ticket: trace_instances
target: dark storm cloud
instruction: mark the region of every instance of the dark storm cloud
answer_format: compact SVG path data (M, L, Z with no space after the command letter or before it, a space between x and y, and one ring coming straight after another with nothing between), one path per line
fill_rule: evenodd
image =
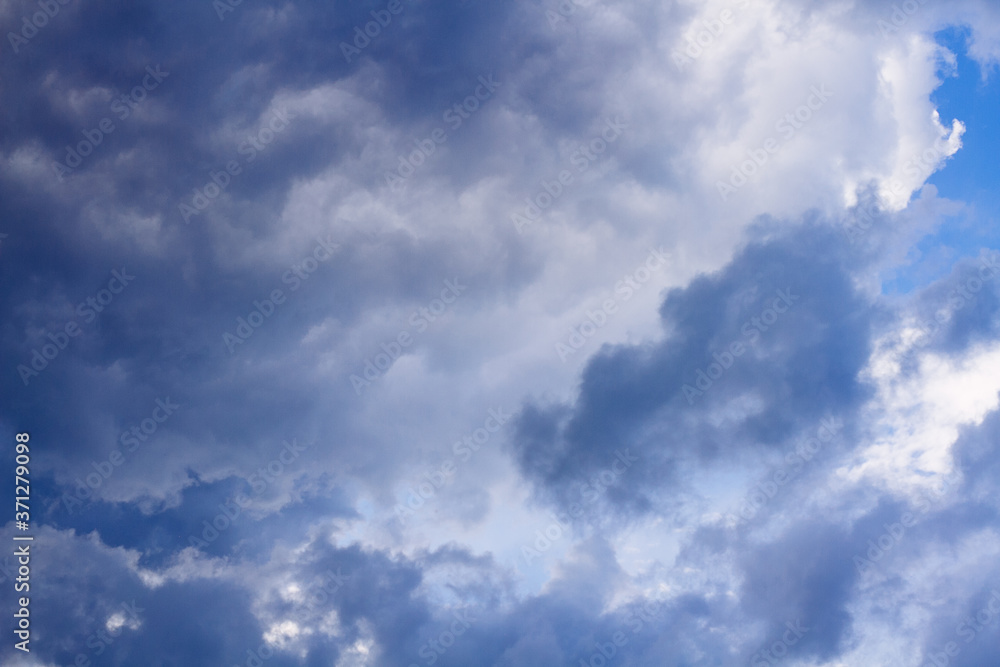
M42 642L32 643L32 655L61 664L162 664L211 665L244 663L247 649L261 646L261 628L249 609L250 597L244 586L197 576L183 583L169 582L150 590L141 582L121 550L108 550L91 539L43 530L46 545L73 552L71 561L59 556L59 552L36 551L34 562L36 572L46 572L31 589L32 613L37 627L45 626ZM277 656L270 664L285 666L296 664L287 656ZM16 652L8 646L3 647L4 660L12 660Z
M575 405L550 407L530 405L523 414L515 452L524 474L563 497L582 481L610 463L616 449L628 448L642 461L626 484L608 491L612 502L642 506L654 490L666 487L677 463L694 460L707 463L756 447L780 447L830 414L851 413L870 393L856 376L869 357L872 307L854 288L848 270L853 260L842 236L832 229L809 224L788 235L749 243L726 268L713 275L697 277L688 287L668 293L660 310L666 337L656 345L605 347L587 365ZM759 407L727 424L713 425L712 413L747 395L760 401Z
M219 19L211 3L178 3L168 6L107 3L65 7L19 54L0 65L6 89L0 145L6 154L30 147L41 151L44 173L0 179L0 203L8 234L2 268L3 356L12 363L1 381L14 402L4 407L39 425L39 437L68 444L67 459L76 471L112 447L119 434L144 417L155 398L168 396L186 406L166 428L193 441L211 440L242 451L246 439L275 440L292 436L282 424L306 422L313 433L336 415L318 415L314 407L318 389L289 367L302 334L329 317L345 330L362 319L371 304L392 300L422 305L446 277L476 282L483 294L528 280L532 272L517 253L491 266L461 248L471 240L460 235L419 239L403 231L388 231L375 239L345 227L328 227L340 249L297 294L289 294L284 265L265 271L229 260L243 251L212 231L217 221L258 240L274 237L282 228L274 219L294 182L360 153L370 140L347 123L332 129L307 116L298 119L224 189L228 202L220 199L185 225L177 209L238 154L236 144L217 138L231 124L256 130L275 94L343 81L376 62L383 84L356 91L400 129L405 149L426 124L475 87L479 76L498 71L502 81L520 55L509 48L538 27L503 3L470 3L455 10L412 1L355 62L345 62L339 46L382 5L347 3L242 4ZM30 361L69 323L80 320L75 306L98 293L113 270L124 268L137 278L60 350L36 378ZM219 340L276 288L285 288L288 303L231 358ZM106 116L116 126L63 182L57 181L50 165L90 137ZM130 95L148 78L149 67L167 74L119 119L113 96ZM455 140L449 149L458 170L483 135L466 129L466 145ZM379 188L386 165L373 163L366 178ZM9 9L12 20L33 7L30 2ZM299 247L296 263L311 252L312 239ZM92 87L109 91L74 98ZM145 232L136 226L141 219L154 220ZM529 21L518 30L509 30L511 22ZM24 379L13 369L28 368Z
M219 339L278 286L289 292L281 267L269 274L221 267L198 226L211 210L183 229L176 205L191 191L177 180L192 177L199 186L233 154L235 147L212 148L207 135L232 117L231 108L253 121L278 88L334 81L350 74L335 45L368 10L323 5L285 6L292 23L281 28L309 33L289 43L330 52L327 66L300 53L288 53L280 35L246 41L254 21L268 17L268 8L244 6L220 23L209 2L184 5L136 8L105 4L64 10L65 25L77 20L72 32L54 22L30 45L36 55L4 61L4 80L26 91L16 104L4 105L5 151L41 140L56 155L110 111L107 102L94 103L82 113L71 113L64 101L68 87L104 86L121 93L144 77L146 64L162 62L169 75L137 109L155 114L124 119L66 183L43 183L55 196L26 192L8 178L2 182L4 219L15 223L3 265L4 357L13 363L2 381L13 402L4 407L38 424L40 438L69 445L66 458L77 471L115 446L120 433L147 415L155 397L169 397L185 406L167 427L196 440L211 439L224 446L257 437L275 442L291 435L274 414L296 423L309 422L316 388L305 386L294 374L268 367L268 359L292 347L310 326L331 315L344 323L359 319L371 299L384 300L387 294L425 299L445 276L469 275L468 267L449 266L450 248L439 240L420 245L404 234L390 235L376 247L348 238L344 249L244 345L240 357L229 357ZM318 138L307 122L287 144L270 148L265 169L233 179L231 194L274 208L302 168L325 166L347 148ZM135 238L99 238L93 225L80 212L97 205L108 215L164 215L153 253ZM103 287L110 272L123 266L137 277L131 286L93 320L82 322L75 307ZM219 85L251 61L265 64L269 77L242 83L245 99L219 99ZM31 359L72 321L80 325L56 359ZM409 25L440 22L433 14L419 21L421 6L410 6ZM270 233L252 209L244 220L257 233ZM481 11L469 8L461 16L474 23ZM378 101L406 108L410 105L401 98ZM49 75L52 87L31 85ZM14 365L27 369L23 380ZM260 362L246 367L246 357Z

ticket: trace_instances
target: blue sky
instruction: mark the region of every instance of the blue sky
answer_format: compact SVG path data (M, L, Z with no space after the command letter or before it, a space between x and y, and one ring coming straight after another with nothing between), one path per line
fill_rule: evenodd
M1 539L32 535L30 591L16 591L14 550L0 551L0 597L8 619L0 664L21 667L109 665L128 667L720 666L861 667L995 664L1000 614L1000 243L995 192L1000 10L993 1L631 0L488 2L246 0L127 4L0 0L0 435L8 444L0 493L15 497L16 434L29 434L31 499L27 531L5 516ZM15 645L13 610L30 607L30 644Z
M935 40L955 56L955 63L945 66L943 82L931 98L944 119L958 118L966 125L964 148L948 160L947 167L935 172L927 181L937 188L939 196L963 202L967 207L962 214L949 218L938 230L916 245L922 259L887 287L908 290L940 277L960 258L977 255L981 247L995 247L997 243L996 212L1000 203L995 187L994 158L1000 148L1000 132L992 112L1000 101L1000 92L995 65L982 65L969 57L967 42L970 36L968 27L954 27L935 34Z

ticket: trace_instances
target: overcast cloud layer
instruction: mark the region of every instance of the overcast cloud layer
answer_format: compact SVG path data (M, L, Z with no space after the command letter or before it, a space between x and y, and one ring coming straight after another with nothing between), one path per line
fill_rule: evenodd
M290 667L786 665L808 667L996 665L1000 651L1000 249L987 243L997 213L980 202L949 198L934 184L980 136L968 119L939 112L947 81L988 90L1000 63L1000 7L990 0L689 0L488 0L101 2L0 0L0 434L7 443L0 492L14 498L14 434L31 433L31 653L18 650L9 611L0 663L13 666ZM13 546L0 554L3 610L17 609ZM985 176L962 162L960 175L981 184ZM11 508L2 539L19 535Z

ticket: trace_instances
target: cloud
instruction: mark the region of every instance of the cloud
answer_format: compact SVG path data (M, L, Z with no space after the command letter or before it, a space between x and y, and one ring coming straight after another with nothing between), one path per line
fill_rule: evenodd
M989 74L997 59L996 7L982 0L958 2L465 2L452 6L406 0L385 20L390 3L304 2L175 3L168 6L65 5L0 61L0 176L3 433L31 431L37 550L32 606L38 636L35 663L4 649L4 664L72 664L78 654L119 664L411 665L744 664L786 650L789 664L919 664L956 641L959 664L984 664L995 626L985 622L969 642L955 627L987 606L997 581L996 558L997 282L979 271L994 257L976 226L960 232L976 253L937 248L932 267L917 262L923 241L976 205L942 196L933 178L978 137L974 117L946 118L935 96L959 62L934 36L951 25L968 31L968 54ZM513 416L404 522L395 511L426 472L443 471L498 406ZM15 34L40 9L38 2L3 2L0 17ZM114 271L135 277L111 297ZM97 656L97 631L119 632ZM571 355L559 351L575 335L587 338Z

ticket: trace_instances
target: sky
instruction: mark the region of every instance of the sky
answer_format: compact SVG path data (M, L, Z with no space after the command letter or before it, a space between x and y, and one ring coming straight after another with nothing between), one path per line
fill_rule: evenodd
M390 667L973 666L996 665L1000 635L1000 247L997 188L1000 6L989 0L463 0L441 4L420 0L180 0L170 3L50 0L0 0L0 436L5 444L0 489L11 513L0 519L0 597L6 620L0 665L16 667Z

